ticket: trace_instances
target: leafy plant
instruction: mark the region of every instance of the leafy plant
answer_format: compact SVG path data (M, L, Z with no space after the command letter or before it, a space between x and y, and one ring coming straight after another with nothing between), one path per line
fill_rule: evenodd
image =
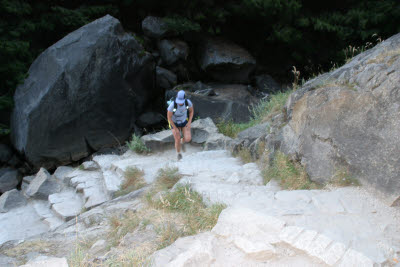
M140 153L145 153L150 152L150 149L147 148L142 141L139 136L138 136L134 134L132 135L132 139L130 142L126 142L127 145L129 149L137 153L142 154Z

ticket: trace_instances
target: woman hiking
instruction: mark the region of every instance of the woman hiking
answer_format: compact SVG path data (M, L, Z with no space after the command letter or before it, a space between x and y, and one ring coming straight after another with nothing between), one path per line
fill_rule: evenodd
M175 140L175 147L177 154L177 158L178 160L182 159L181 146L184 153L184 144L191 141L191 124L193 117L194 111L192 102L188 99L185 98L185 92L182 90L180 90L177 95L175 101L170 104L167 110L167 118ZM183 135L183 138L181 138L181 131Z

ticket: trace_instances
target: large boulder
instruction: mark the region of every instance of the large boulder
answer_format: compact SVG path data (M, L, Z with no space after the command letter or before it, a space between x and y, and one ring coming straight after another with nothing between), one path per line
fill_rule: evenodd
M229 41L221 39L209 38L202 42L202 43L199 47L198 58L199 56L199 64L203 71L216 80L224 82L235 82L244 83L248 82L250 73L255 69L256 61L247 50Z
M35 165L49 168L81 159L94 150L115 145L127 139L136 119L145 107L151 106L160 94L155 87L155 64L151 57L135 39L132 35L125 33L119 21L111 16L107 15L71 33L46 50L34 61L29 70L29 76L22 85L17 88L14 98L15 104L11 123L13 143L17 150L24 153L29 161Z
M180 60L184 61L187 59L189 52L189 47L184 41L178 40L162 40L158 44L162 61L167 65L171 65L179 61Z
M250 107L258 102L257 98L251 95L251 93L247 90L247 86L238 84L219 84L209 85L206 91L202 90L198 90L191 92L194 88L198 88L193 84L187 84L183 85L179 85L173 90L167 92L166 96L167 100L171 97L176 96L177 90L184 89L189 99L193 102L195 112L194 117L206 118L209 117L215 122L221 121L245 122L249 121L251 117Z
M147 16L142 22L142 29L145 35L146 35L153 38L159 39L166 36L168 34L168 30L167 25L163 20L162 18L158 17L151 16Z
M294 155L301 160L312 180L325 183L340 170L345 170L364 184L371 185L394 199L399 198L400 186L400 60L399 54L400 48L400 33L373 48L357 56L350 62L342 67L309 82L301 89L291 96L286 106L289 123L281 130L281 148L285 153Z

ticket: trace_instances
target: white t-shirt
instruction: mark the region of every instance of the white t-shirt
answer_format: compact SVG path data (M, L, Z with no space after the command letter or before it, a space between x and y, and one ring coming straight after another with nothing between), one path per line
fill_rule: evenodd
M174 123L183 123L187 118L187 110L184 102L183 105L181 105L177 104L177 108L176 112L172 115L172 119ZM171 112L173 112L174 106L174 102L172 102L169 106L167 110ZM189 108L193 106L192 102L188 99L187 100Z

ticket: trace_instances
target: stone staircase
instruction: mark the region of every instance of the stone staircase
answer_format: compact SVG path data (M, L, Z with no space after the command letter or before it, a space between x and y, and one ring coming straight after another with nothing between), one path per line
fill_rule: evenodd
M20 239L55 229L64 222L72 219L84 210L88 210L111 200L123 181L124 172L131 166L144 170L146 183L153 183L159 169L168 166L178 168L183 177L179 182L183 184L189 183L193 189L200 193L208 204L219 202L224 203L228 206L221 214L217 224L212 231L189 237L181 238L170 246L155 253L152 257L154 266L327 266L395 266L400 257L400 214L397 208L387 206L361 187L334 188L322 190L307 190L289 191L281 190L274 180L263 186L260 170L255 163L243 164L226 150L202 151L200 147L188 146L182 161L177 161L175 152L171 150L143 156L129 151L122 156L110 155L95 156L92 161L75 169L63 167L55 172L52 176L64 185L58 193L50 194L47 200L30 199L27 205L0 215L0 225L6 224L4 229L12 234L8 238L5 233L0 233L0 243L12 239ZM13 230L12 222L22 228L32 226L23 233ZM29 214L29 220L21 223L21 214Z

